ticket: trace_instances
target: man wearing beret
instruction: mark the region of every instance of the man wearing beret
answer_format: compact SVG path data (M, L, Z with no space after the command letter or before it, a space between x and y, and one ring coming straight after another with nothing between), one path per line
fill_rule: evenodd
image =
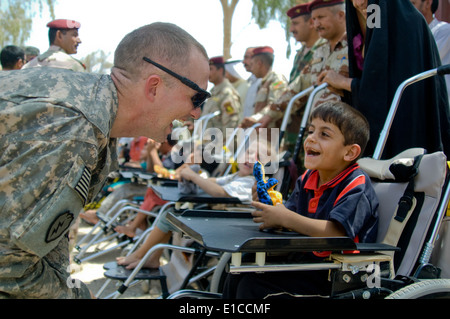
M301 49L297 51L294 61L293 67L290 74L289 83L292 83L301 73L307 64L311 61L315 51L321 46L325 44L327 40L320 37L315 29L309 8L310 3L303 3L295 6L288 10L287 14L291 22L290 31L295 39L302 44ZM297 112L291 112L291 118L286 129L283 145L284 149L288 149L293 153L297 138L302 117L304 112L304 108L297 108ZM284 98L287 104L293 96L292 94L284 94L283 98ZM273 116L277 117L276 112Z
M347 77L349 73L348 64L348 49L346 35L346 28L345 7L344 0L314 0L309 4L309 8L315 28L321 38L323 38L327 41L316 47L310 62L305 66L299 76L294 79L283 93L280 99L274 102L270 106L270 111L260 121L263 126L267 123L282 118L285 110L291 98L300 92L314 85L318 84L318 79L321 72L325 70L333 70ZM328 87L317 94L313 105L317 106L327 101L340 101L343 92L331 91ZM307 101L307 97L297 100L292 112L297 112L305 107Z
M47 26L49 29L49 40L50 46L48 50L26 64L23 68L38 67L50 67L70 69L79 72L84 72L86 68L83 63L72 57L71 55L77 53L77 47L81 42L78 31L81 26L79 22L72 20L58 19L48 23Z
M226 129L230 128L234 129L238 124L240 110L241 106L239 94L233 86L225 76L225 62L223 56L214 57L209 60L210 68L209 82L215 84L211 91L211 98L206 101L203 107L202 116L208 114L220 111L219 115L209 120L207 128L216 128L221 130L223 139L226 142ZM209 139L208 135L203 138ZM209 132L205 132L206 135Z
M283 75L272 70L274 59L274 50L269 46L262 46L254 49L251 61L251 71L257 78L261 78L262 80L261 84L258 90L254 106L253 115L245 118L241 123L241 127L246 128L251 126L258 122L262 118L270 111L269 105L275 102L281 95L287 87L287 80ZM264 126L269 128L276 127L274 121Z

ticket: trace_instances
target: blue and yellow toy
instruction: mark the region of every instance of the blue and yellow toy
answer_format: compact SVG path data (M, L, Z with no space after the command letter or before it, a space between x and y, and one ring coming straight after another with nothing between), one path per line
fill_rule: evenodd
M270 179L266 181L265 176L264 166L259 161L254 164L253 173L257 183L257 194L260 202L269 205L273 205L282 204L282 194L279 192L274 190L274 187L278 184L278 180L274 178L270 178Z

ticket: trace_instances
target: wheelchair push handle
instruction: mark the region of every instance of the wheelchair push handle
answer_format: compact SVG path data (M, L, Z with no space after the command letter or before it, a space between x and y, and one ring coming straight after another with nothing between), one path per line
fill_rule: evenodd
M442 76L448 74L450 74L450 64L446 64L448 65L443 65L437 68L437 74Z

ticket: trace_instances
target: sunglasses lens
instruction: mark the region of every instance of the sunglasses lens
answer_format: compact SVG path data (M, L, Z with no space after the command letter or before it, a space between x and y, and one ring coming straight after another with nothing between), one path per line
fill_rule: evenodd
M192 99L193 104L195 108L201 107L206 100L209 96L209 95L206 91L206 93L199 92L193 96Z

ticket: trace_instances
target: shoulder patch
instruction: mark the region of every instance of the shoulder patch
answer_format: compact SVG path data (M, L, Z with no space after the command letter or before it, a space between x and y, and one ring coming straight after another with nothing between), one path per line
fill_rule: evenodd
M70 226L74 218L74 216L69 210L58 215L48 228L45 240L48 244L49 243L57 239L66 232L66 231Z

